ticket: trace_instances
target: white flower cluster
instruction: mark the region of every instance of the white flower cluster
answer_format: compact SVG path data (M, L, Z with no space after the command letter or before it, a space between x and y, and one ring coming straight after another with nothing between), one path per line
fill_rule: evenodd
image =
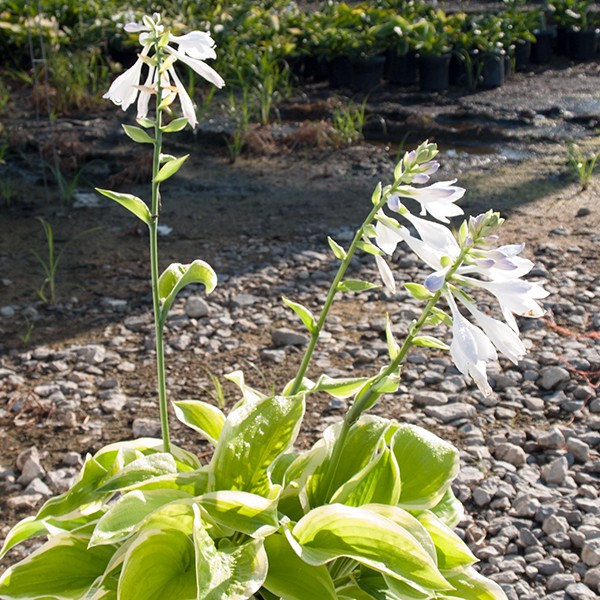
M391 256L399 243L403 242L434 271L424 281L425 288L432 294L438 292L446 299L450 308L453 324L453 338L450 350L453 361L461 373L472 378L484 395L490 395L492 391L487 379L486 368L488 362L497 358L497 349L516 364L525 353L515 316L540 317L545 313L537 301L549 294L538 284L521 279L534 267L532 261L519 256L525 244L494 247L497 238L495 232L503 221L498 214L491 211L465 221L455 237L448 226L413 215L402 202L400 198L411 198L421 205L421 214L428 213L440 222L449 223L449 218L464 213L455 203L463 196L465 189L455 186L453 180L435 183L424 187L416 188L411 185L400 185L388 195L387 207L408 221L416 231L417 235L412 235L408 228L381 212L375 230L375 242L384 253ZM470 295L465 291L470 288L480 288L495 295L505 321L493 318L478 309ZM375 257L385 287L394 294L396 288L393 273L386 261L380 255ZM411 183L426 184L430 175L436 172L440 164L430 160L420 165ZM465 307L478 325L473 324L460 312L456 300ZM416 158L408 153L403 161L409 166Z
M160 83L161 95L161 103L166 106L170 105L178 95L180 102L183 116L187 118L190 125L195 128L198 122L192 100L174 69L174 63L179 60L188 66L205 79L220 88L226 83L217 72L203 61L216 58L215 42L207 32L193 31L181 36L176 36L168 33L168 43L160 50L167 55L159 71L156 58L148 56L156 42L165 34L159 14L155 13L152 17L144 16L141 24L137 23L127 23L124 30L130 33L140 33L139 39L142 50L135 64L115 79L108 91L103 97L112 101L125 110L137 100L137 119L145 118L148 113L149 102L151 95L156 94ZM144 64L148 69L144 84L140 85Z

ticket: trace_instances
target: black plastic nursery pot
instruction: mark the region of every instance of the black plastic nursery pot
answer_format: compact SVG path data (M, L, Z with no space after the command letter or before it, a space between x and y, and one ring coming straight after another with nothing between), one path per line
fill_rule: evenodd
M345 55L333 57L328 63L328 78L330 86L335 88L342 87L349 87L352 82L352 67L350 58Z
M449 53L440 55L424 54L418 56L419 85L422 91L440 91L448 89L449 85L449 68L451 55Z
M531 62L537 64L547 64L553 58L554 32L550 30L535 31L536 40L531 47Z
M586 30L576 31L574 30L569 32L568 41L568 54L569 58L579 61L587 61L595 58L597 50L597 30Z
M367 93L382 84L384 63L385 63L385 56L372 56L374 57L356 58L350 59L351 69L351 89L355 92L360 92Z
M530 66L531 49L532 45L530 41L520 41L515 44L514 51L514 56L515 60L514 64L515 71L520 72L527 71Z
M482 62L481 77L481 87L489 89L499 87L503 85L505 77L505 55L498 53L491 53L485 55L480 58Z
M399 55L393 50L387 54L384 69L384 75L392 85L411 85L417 83L418 79L418 68L416 55L412 52L403 55Z

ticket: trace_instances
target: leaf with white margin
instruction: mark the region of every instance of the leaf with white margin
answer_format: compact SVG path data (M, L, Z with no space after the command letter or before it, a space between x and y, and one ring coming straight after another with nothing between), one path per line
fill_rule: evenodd
M507 596L499 585L495 582L482 576L473 567L470 567L457 574L447 576L448 580L455 589L441 597L454 600L471 600L475 599L480 600L507 600Z
M103 544L114 544L128 537L143 520L158 508L174 501L193 497L189 494L175 489L158 489L143 491L137 490L127 493L118 499L100 519L96 525L90 541L90 547Z
M358 588L371 595L369 596L375 599L396 600L428 600L434 597L430 591L418 590L404 582L387 575L383 575L372 570L363 567L357 581Z
M392 441L392 450L396 457L400 470L402 486L399 505L412 510L420 509L424 510L434 506L441 500L459 471L459 453L455 447L432 433L416 425L404 424L397 429Z
M396 523L364 507L352 507L336 504L330 504L313 509L294 526L291 532L285 531L290 543L300 557L310 565L321 565L343 556L350 558L381 573L387 574L426 589L437 590L447 590L452 588L439 571L429 554L408 531Z
M172 401L176 417L182 422L202 435L214 446L216 445L220 435L226 417L220 409L208 403L198 400Z
M152 599L171 600L186 600L196 597L196 578L194 545L188 535L177 529L153 529L142 531L130 546L124 558L123 565L118 587L118 598L130 600L148 600Z
M268 566L266 553L264 547L263 539L254 539L244 544L236 546L232 545L227 548L223 544L218 550L213 540L204 528L198 507L194 505L194 524L193 537L196 556L195 562L197 577L197 593L196 597L205 600L246 600L259 590L266 578Z
M464 542L454 532L432 513L428 511L424 511L416 517L427 530L435 545L437 557L438 566L445 574L461 570L477 562L477 558L472 553Z
M332 503L340 503L351 506L359 506L370 503L377 503L394 505L399 501L401 485L400 474L394 454L385 446L380 453L365 468L360 471L338 489L331 499Z
M191 264L171 263L159 277L158 286L159 297L161 302L161 318L165 318L170 308L178 293L187 285L200 283L205 286L207 295L213 291L217 284L217 275L210 265L204 261L200 260L194 260Z
M132 462L122 469L115 475L103 483L99 490L101 492L111 492L120 490L124 490L139 483L158 476L172 474L176 474L178 470L175 460L170 453L161 452L142 457Z
M277 506L278 498L267 499L259 495L241 491L222 490L224 491L209 492L195 499L207 512L214 521L221 525L255 538L268 536L276 531L279 527Z
M345 399L350 397L357 393L363 387L365 383L369 381L369 377L349 378L332 378L326 375L322 375L317 381L312 391L323 391L336 398L341 399Z
M290 448L297 436L305 409L305 398L303 393L295 396L277 396L265 398L256 404L240 403L228 414L210 464L212 483L211 490L240 490L268 496L272 487L267 470L275 458Z
M314 316L310 310L303 305L293 301L285 297L282 297L282 301L295 312L307 329L312 335L316 327L316 320Z
M278 597L282 597L288 600L305 600L309 598L317 600L338 600L331 576L326 566L312 566L303 561L293 550L285 536L281 534L267 536L264 543L267 555L269 568L264 587Z
M454 528L464 518L464 506L456 497L451 487L450 487L438 504L429 509L435 515L450 528Z
M67 533L55 536L36 551L18 563L8 568L0 578L0 597L6 600L38 598L51 598L55 600L79 600L103 573L116 548L107 546L88 549L89 538L77 536Z
M147 225L150 225L152 221L152 217L149 209L142 199L134 195L121 193L99 188L95 188L97 192L119 203Z

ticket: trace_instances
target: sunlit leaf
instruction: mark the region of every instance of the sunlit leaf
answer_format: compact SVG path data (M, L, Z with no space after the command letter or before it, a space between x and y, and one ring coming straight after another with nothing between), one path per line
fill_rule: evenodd
M311 566L304 562L294 551L284 535L277 534L269 536L265 539L265 549L267 554L269 570L264 584L265 588L277 596L290 600L305 600L309 599L320 600L337 600L334 585L326 566Z
M123 206L138 218L148 225L152 222L152 217L147 205L138 197L131 194L125 194L99 188L95 188L97 192L117 202Z
M300 394L292 397L284 396L270 397L259 401L255 404L243 403L239 405L230 412L225 422L211 462L211 473L213 480L213 490L241 490L268 496L271 485L268 475L268 468L274 459L289 448L296 438L304 412L304 395Z
M181 117L173 120L168 124L161 127L161 130L166 133L177 132L183 130L188 123L188 119L185 117Z
M330 237L328 237L328 243L335 257L339 260L343 261L347 255L345 250L334 240Z
M336 398L343 399L353 396L356 392L360 390L369 379L368 377L352 378L332 378L326 375L322 375L318 380L313 391L323 391Z
M220 409L212 405L202 401L196 400L187 400L183 401L174 401L173 404L176 416L182 422L201 434L214 446L219 438L225 420L225 416Z
M312 313L308 308L285 297L282 297L283 302L293 310L298 316L309 332L312 334L316 327L316 320Z
M122 124L122 127L129 138L138 143L145 143L154 144L155 140L148 133L142 129L131 125Z
M163 165L154 179L154 183L159 183L164 181L169 178L177 172L181 167L185 161L189 156L189 154L171 161L170 161Z
M459 472L459 453L454 446L422 428L414 425L404 424L399 427L393 438L392 449L397 459L400 470L402 486L399 504L404 507L412 509L425 509L435 506L442 498Z
M337 287L338 291L345 292L360 292L380 288L381 286L365 281L357 280L346 280L339 283Z
M118 598L130 600L146 600L150 599L173 600L188 600L196 597L196 575L194 546L188 535L177 529L143 530L127 550L124 560L118 588Z
M342 556L351 558L373 569L432 590L445 590L451 587L441 574L430 556L409 532L392 521L366 508L331 504L313 509L294 526L288 538L301 558L309 564L320 565Z
M144 491L136 490L125 494L108 510L98 522L90 541L90 546L115 543L128 537L135 529L137 525L158 508L173 501L193 497L186 493L172 489L148 490Z
M107 546L88 548L88 538L65 533L56 535L39 549L18 563L7 569L0 578L0 598L52 598L70 600L80 600L94 583L103 573L114 551L114 547Z
M507 596L499 585L493 581L482 576L473 567L470 567L457 574L447 576L447 579L455 589L449 595L453 598L458 598L466 600L470 600L475 598L478 600L506 600Z
M203 507L214 521L235 531L241 532L252 537L263 537L272 533L279 528L277 508L277 498L270 499L243 491L236 491L225 490L203 494L195 500Z
M412 342L414 346L429 347L448 351L450 347L440 340L431 336L423 335L421 336L417 336L413 338Z
M415 299L422 300L428 300L432 298L434 294L427 289L424 285L415 283L405 283L404 286L407 290Z
M451 487L449 487L441 500L433 507L428 509L445 523L448 527L453 528L461 521L464 515L464 509L463 505L456 497Z
M259 590L263 583L267 574L267 557L263 544L263 539L254 539L236 546L217 548L214 542L204 528L199 513L196 509L195 514L193 535L196 554L195 562L197 574L197 596L192 596L206 600L246 600Z
M384 447L382 451L363 469L339 488L330 501L352 506L359 506L370 503L378 503L395 505L399 500L401 483L399 469L393 454L389 449Z
M138 483L158 476L177 473L177 465L173 457L170 453L155 453L141 458L129 464L112 477L103 483L99 490L103 492L123 490Z

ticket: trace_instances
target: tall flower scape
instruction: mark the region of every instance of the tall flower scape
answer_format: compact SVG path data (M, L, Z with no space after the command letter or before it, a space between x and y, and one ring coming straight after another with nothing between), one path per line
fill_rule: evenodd
M283 299L311 335L299 369L280 393L268 396L246 385L241 371L226 376L239 387L241 398L227 414L202 400L167 400L163 331L168 312L178 293L189 284L203 284L209 294L218 281L207 262L174 263L159 275L157 231L161 205L160 185L176 173L186 159L163 153L163 135L197 124L193 104L175 70L181 61L214 85L223 86L222 78L204 61L215 57L214 44L208 33L196 31L180 36L171 35L156 14L126 28L140 34L141 51L137 62L115 81L105 96L125 110L137 100L137 126L124 125L125 133L136 142L152 146L154 159L149 203L133 195L100 189L148 226L156 342L158 403L162 426L161 439L140 439L110 444L88 458L71 490L46 502L36 515L23 520L9 532L2 553L34 535L48 537L40 548L4 572L0 579L0 597L7 599L214 600L250 599L319 600L441 599L490 600L506 598L500 586L477 573L475 556L453 530L464 513L450 486L460 470L458 449L418 426L367 414L383 395L397 391L404 359L414 345L449 352L457 368L485 394L492 394L485 372L499 352L516 363L525 353L515 316L538 317L543 313L538 301L547 294L539 285L522 280L533 264L520 256L523 245L497 245L502 219L493 211L465 220L454 235L448 220L463 213L456 203L465 192L452 181L429 183L438 166L436 145L425 142L399 160L390 183L375 188L370 211L347 249L328 239L339 268L318 315L288 297ZM336 295L377 288L379 283L346 278L346 272L356 251L372 253L385 287L393 294L400 274L394 273L393 256L398 246L415 252L431 271L422 281L403 284L424 306L401 343L387 326L388 364L369 377L333 378L310 369L312 356ZM322 437L306 453L294 450L306 404L316 392L352 400L343 420L325 430ZM208 465L170 440L169 411L215 447ZM497 302L499 318L478 309L476 296ZM452 329L450 347L441 339L445 327ZM173 115L178 99L182 117Z

